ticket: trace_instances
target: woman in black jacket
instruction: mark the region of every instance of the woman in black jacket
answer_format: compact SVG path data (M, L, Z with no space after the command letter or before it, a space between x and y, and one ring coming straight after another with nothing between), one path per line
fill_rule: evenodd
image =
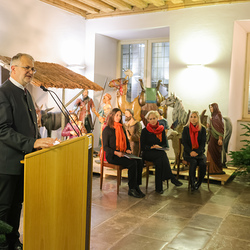
M149 123L147 125L142 131L140 140L143 159L149 161L153 162L155 166L155 191L161 194L163 193L163 187L162 182L166 180L170 179L173 184L181 187L182 183L176 179L172 173L167 155L164 149L167 145L165 131L163 126L159 124L158 120L159 114L157 111L149 111L145 117Z
M201 125L199 114L197 111L192 111L190 114L189 120L187 124L184 128L182 135L182 143L184 147L183 158L190 163L189 171L189 175L191 187L191 191L198 190L204 178L206 171L206 157L204 153L205 152L206 136L206 131L205 127ZM195 184L195 179L196 169L198 165L200 168L198 180Z
M107 120L107 125L102 132L103 148L106 154L106 158L108 163L120 165L124 168L128 168L128 182L129 188L128 195L138 198L141 198L145 196L140 189L138 185L141 185L142 173L142 169L143 165L141 160L131 159L124 156L124 153L131 154L130 146L129 141L123 128L122 121L122 113L120 109L114 108L109 115L108 122Z

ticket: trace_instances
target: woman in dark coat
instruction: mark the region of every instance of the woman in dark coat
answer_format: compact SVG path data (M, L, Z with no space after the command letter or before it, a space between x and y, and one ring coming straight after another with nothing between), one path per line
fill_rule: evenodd
M203 180L206 173L206 157L204 154L205 150L206 138L206 128L201 124L199 114L197 111L192 111L189 116L189 120L186 126L184 127L182 135L182 142L184 149L183 155L184 159L190 163L189 170L189 175L191 187L191 191L198 190ZM197 165L200 168L198 180L195 184L195 178Z
M166 141L166 136L165 131L163 126L159 124L158 120L159 114L157 111L149 111L145 117L149 123L147 125L142 131L140 140L143 159L149 161L153 162L155 166L155 191L161 194L163 193L163 186L162 182L166 180L170 179L173 184L181 187L182 183L176 179L172 173L167 155L164 149L167 146Z
M140 189L138 185L141 185L142 173L142 169L143 165L141 160L133 159L128 158L123 155L126 153L131 154L130 146L129 141L123 128L122 119L122 113L120 109L114 108L111 112L108 119L107 124L102 133L103 147L106 154L106 158L108 163L120 165L124 168L128 168L128 182L129 188L128 195L138 198L141 198L145 196Z
M209 105L209 106L212 116L210 122L208 125L210 136L208 146L207 158L210 163L210 174L226 174L223 170L222 157L222 148L224 132L224 125L222 116L217 103L213 103Z

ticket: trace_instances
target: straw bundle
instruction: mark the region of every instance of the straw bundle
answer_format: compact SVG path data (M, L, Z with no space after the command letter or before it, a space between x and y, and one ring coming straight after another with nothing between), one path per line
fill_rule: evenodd
M83 76L70 70L65 67L55 63L51 63L35 61L35 67L37 71L33 79L32 84L36 86L43 86L47 88L49 87L58 88L64 88L73 89L77 88L82 89L89 89L97 91L104 89L102 87ZM11 58L3 56L0 56L0 65L9 70L10 70L10 64Z

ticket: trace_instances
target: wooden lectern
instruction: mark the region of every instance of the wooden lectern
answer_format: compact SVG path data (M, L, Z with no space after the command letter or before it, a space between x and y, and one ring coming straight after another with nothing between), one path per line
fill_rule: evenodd
M93 134L88 134L85 136L68 140L50 148L42 150L26 155L24 161L25 166L24 175L24 234L23 236L24 250L82 250L89 249L90 245L91 200L92 182L93 152Z

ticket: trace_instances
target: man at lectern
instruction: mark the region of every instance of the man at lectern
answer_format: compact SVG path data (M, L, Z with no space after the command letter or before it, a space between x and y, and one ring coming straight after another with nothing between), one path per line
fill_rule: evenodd
M19 162L24 159L25 154L30 153L35 150L52 146L56 139L48 138L40 139L40 136L37 125L36 111L30 94L26 87L32 80L36 71L34 67L34 60L30 55L19 53L12 58L10 65L10 78L0 86L0 219L13 227L12 233L6 235L6 241L0 244L0 250L22 250L23 248L19 240L20 235L18 231L23 199L23 188L24 166Z

